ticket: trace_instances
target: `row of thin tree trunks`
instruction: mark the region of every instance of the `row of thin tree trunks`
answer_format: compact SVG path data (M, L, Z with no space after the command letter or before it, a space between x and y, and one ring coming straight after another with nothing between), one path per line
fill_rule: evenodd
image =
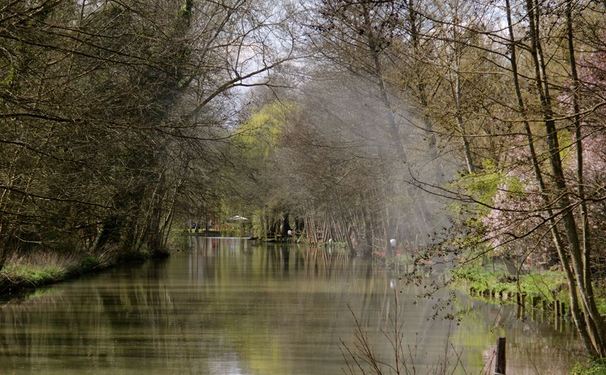
M119 213L106 217L102 225L95 225L76 232L77 237L74 241L74 249L62 249L60 250L97 254L102 254L108 252L118 255L124 252L139 252L145 244L147 251L153 254L166 253L168 238L174 215L174 206L177 193L177 188L169 188L162 177L151 191L143 191L136 197L136 201L127 202L128 206L138 207L131 212ZM35 243L12 243L11 238L19 232L19 223L13 223L9 225L3 225L0 234L2 241L0 245L0 268L8 257L14 253L20 253L24 251L23 246L44 246L45 238ZM2 195L2 208L19 212L27 197L27 193L20 199L10 202L11 194L6 189ZM101 241L105 237L108 241Z
M329 242L330 240L346 244L351 254L359 254L365 256L370 256L375 252L381 252L389 249L388 226L390 221L389 212L385 207L369 207L363 205L356 209L344 209L339 212L310 215L305 216L304 234L307 241L316 244ZM399 226L396 222L396 232Z

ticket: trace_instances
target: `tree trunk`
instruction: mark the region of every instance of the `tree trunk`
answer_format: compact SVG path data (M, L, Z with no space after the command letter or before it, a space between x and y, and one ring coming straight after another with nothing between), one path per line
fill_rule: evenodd
M552 102L546 66L540 40L538 24L540 24L538 5L534 0L527 0L526 3L528 16L532 55L537 89L540 98L541 108L543 115L550 161L557 199L556 206L560 212L567 239L573 277L580 301L580 305L586 322L585 327L592 344L592 348L588 348L591 354L602 357L606 355L606 347L603 336L603 321L597 310L597 306L591 295L591 280L586 280L583 257L584 252L581 245L576 222L572 209L568 187L565 179L560 152L559 140L555 121L553 117Z
M512 75L518 106L523 122L529 147L530 157L536 181L537 181L547 212L548 218L548 223L554 244L561 264L567 278L571 311L576 325L580 335L587 349L593 351L591 341L587 332L585 319L580 312L578 297L575 285L575 281L568 257L565 252L563 241L555 220L554 212L551 206L534 145L534 139L528 119L527 113L520 87L517 63L516 43L513 31L511 16L511 10L509 0L506 0L506 11L510 41Z

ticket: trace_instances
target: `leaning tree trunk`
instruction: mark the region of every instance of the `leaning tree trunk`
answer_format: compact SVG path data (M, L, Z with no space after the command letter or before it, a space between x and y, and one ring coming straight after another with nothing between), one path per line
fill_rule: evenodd
M581 227L582 241L581 245L583 250L582 256L584 273L583 278L583 282L588 290L588 298L594 300L593 288L591 282L591 270L590 266L591 252L591 244L588 211L585 189L583 151L582 141L583 137L581 124L579 99L580 91L580 87L575 54L572 11L573 5L571 0L566 0L567 36L569 59L572 82L573 123L575 131L575 140L577 163L577 182L578 186L577 191L579 201L580 215L582 222Z

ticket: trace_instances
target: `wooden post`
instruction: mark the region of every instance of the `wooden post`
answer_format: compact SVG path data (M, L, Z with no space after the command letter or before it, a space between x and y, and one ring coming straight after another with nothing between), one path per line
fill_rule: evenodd
M506 375L506 337L499 337L497 341L496 358L495 370L494 375Z

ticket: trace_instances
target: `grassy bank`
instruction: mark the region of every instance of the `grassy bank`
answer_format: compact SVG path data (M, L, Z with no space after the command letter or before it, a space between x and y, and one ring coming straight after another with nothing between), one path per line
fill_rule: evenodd
M110 265L98 257L71 254L49 253L38 252L27 256L13 256L8 259L3 267L0 271L0 296L8 296L16 294L25 290L57 282L83 274L94 271Z
M63 281L106 269L119 264L138 262L142 262L152 257L152 253L141 251L116 254L103 254L94 256L85 254L70 254L39 252L25 256L13 256L6 260L4 267L0 271L0 298L7 298L43 286Z
M568 304L568 292L566 278L562 271L543 271L535 270L519 275L510 273L502 269L491 269L477 264L458 267L452 271L454 286L477 298L485 300L490 303L518 303L518 299L510 297L518 293L526 295L526 301L532 300L535 296L546 302L552 307L555 301L563 301ZM574 366L569 372L573 375L606 375L606 361L583 361ZM606 314L606 288L596 286L596 300L600 314ZM494 296L504 296L509 294L510 298L495 299Z
M536 296L548 301L552 301L558 299L567 299L566 286L566 281L564 273L559 271L535 271L518 275L509 273L504 270L490 270L478 265L469 265L456 268L452 273L455 286L462 287L468 291L473 291L477 294L482 295L492 292L513 294L516 293L523 293L530 297Z
M119 264L130 263L139 263L154 257L162 257L170 255L168 249L179 251L185 250L188 246L188 239L187 230L179 229L172 229L169 235L167 246L169 248L154 252L149 251L144 247L141 251L113 252L109 251L95 255L77 252L36 251L25 255L12 255L7 258L0 272L0 298L7 298L25 291L34 289L38 287L55 283L112 267Z
M568 297L567 283L564 273L560 271L541 271L537 270L518 275L509 273L503 270L491 270L479 265L469 265L458 267L452 271L453 280L456 287L480 296L506 293L511 296L516 293L521 293L529 297L540 297L543 301L551 302L558 300L568 302ZM595 287L598 309L601 314L606 314L606 289L601 285ZM515 299L511 299L510 302L515 303Z

